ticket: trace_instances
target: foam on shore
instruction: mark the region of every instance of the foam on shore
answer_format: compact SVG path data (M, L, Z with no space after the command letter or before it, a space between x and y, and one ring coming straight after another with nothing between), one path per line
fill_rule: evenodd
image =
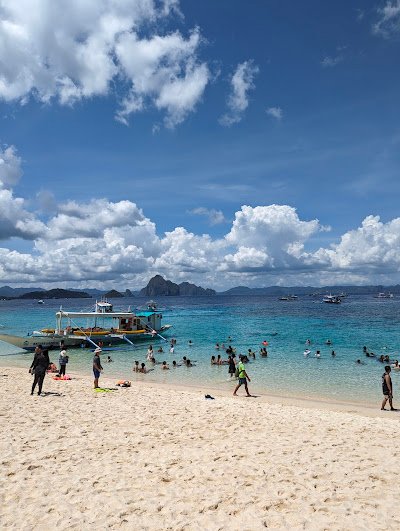
M236 398L217 392L213 401L203 398L208 391L134 382L132 387L97 393L93 391L91 378L77 375L72 381L55 381L46 375L43 397L30 396L31 377L26 370L1 368L0 384L1 528L17 529L226 529L302 528L311 529L400 529L400 518L397 507L400 491L397 474L400 453L399 428L400 414L356 408L331 404L288 402L276 397ZM102 385L115 389L115 380L101 379Z

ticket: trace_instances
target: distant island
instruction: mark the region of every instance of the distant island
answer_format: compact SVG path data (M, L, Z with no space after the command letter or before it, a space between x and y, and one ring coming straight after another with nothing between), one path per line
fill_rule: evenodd
M216 294L215 290L203 288L187 282L184 282L180 284L176 284L169 280L165 280L161 275L157 275L151 278L146 287L141 290L139 294L146 297L167 296L211 296Z
M137 296L150 298L164 296L190 297L205 296L284 296L290 294L301 296L323 296L329 293L339 295L343 293L349 295L375 295L381 292L390 292L400 297L400 285L389 286L377 285L360 286L346 285L316 287L310 286L272 286L257 288L250 288L246 286L238 286L217 293L214 289L204 288L188 282L178 284L164 278L159 274L151 278L146 286L139 291L135 291L128 289L118 291L114 289L107 292L92 288L83 290L73 289L54 289L46 290L40 287L14 288L7 286L0 287L0 300L25 299L36 299L89 298L94 297L99 299L103 297L111 299Z
M40 300L45 299L50 299L73 298L91 298L91 296L85 292L65 290L63 289L53 289L46 291L34 291L23 294L17 298L24 299L36 299Z

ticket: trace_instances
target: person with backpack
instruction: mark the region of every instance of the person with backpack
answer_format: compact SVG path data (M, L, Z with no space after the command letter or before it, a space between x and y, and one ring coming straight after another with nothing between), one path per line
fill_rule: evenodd
M252 396L249 392L247 382L248 381L250 382L251 380L247 374L245 368L245 366L243 362L243 355L239 356L239 362L236 369L236 374L239 378L239 382L235 389L233 393L234 396L237 396L237 392L239 388L243 385L245 386L245 390L248 397Z

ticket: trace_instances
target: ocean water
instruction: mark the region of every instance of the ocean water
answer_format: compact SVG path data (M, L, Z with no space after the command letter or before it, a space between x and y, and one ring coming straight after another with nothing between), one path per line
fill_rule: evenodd
M311 297L303 297L295 301L280 301L276 298L263 296L229 297L209 297L187 298L164 297L157 300L163 315L163 323L173 324L165 343L161 339L137 342L133 348L127 344L103 354L103 361L109 353L114 361L110 364L104 363L105 373L119 379L142 379L167 383L201 386L206 392L216 387L232 391L235 383L229 378L227 365L210 366L210 357L219 353L228 358L224 351L215 349L216 342L229 345L228 336L232 337L231 343L238 353L246 353L249 347L256 352L256 360L247 364L247 371L252 380L249 387L252 392L267 392L278 395L333 399L361 403L377 403L381 398L381 376L384 370L383 365L373 358L366 358L362 351L364 345L378 356L389 353L391 360L400 359L398 335L400 315L400 298L381 300L368 296L355 296L346 298L341 305L329 305ZM55 313L60 306L71 311L88 310L95 300L83 299L45 301L44 306L28 300L0 301L0 329L2 333L24 335L28 332L55 325ZM181 367L163 372L158 364L153 371L145 375L131 373L134 360L146 361L147 347L151 342L155 351L162 345L166 353L156 355L157 361L181 360L184 355L197 364L191 368ZM29 367L33 354L21 351L0 341L0 364ZM91 374L92 351L85 349L69 349L69 370ZM115 309L143 307L147 300L139 298L113 300ZM268 340L268 358L261 358L258 353L263 340ZM395 401L400 382L400 373L392 371ZM307 359L303 355L307 338L311 340L311 353ZM169 340L174 336L177 340L174 354L169 354ZM50 351L50 359L57 363L58 351ZM317 349L321 351L320 360L314 356ZM336 351L336 357L332 359L331 350ZM332 346L325 345L328 339L332 341ZM187 346L190 339L194 346ZM361 366L355 362L361 358Z

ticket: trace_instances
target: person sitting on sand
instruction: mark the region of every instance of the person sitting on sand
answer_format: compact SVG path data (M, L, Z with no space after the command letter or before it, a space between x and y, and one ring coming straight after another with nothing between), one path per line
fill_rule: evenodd
M250 397L251 395L248 388L247 381L251 381L245 369L245 367L243 361L243 356L238 357L240 360L238 366L238 372L239 382L236 387L233 393L234 396L237 396L237 392L241 385L244 385L247 396Z
M168 366L166 361L164 361L163 360L161 369L164 370L169 370L169 366Z
M48 367L47 372L56 373L58 373L58 370L56 365L55 365L52 361Z
M134 371L132 372L140 372L139 361L135 361L134 363L135 363L132 370Z
M393 391L391 377L390 378L391 366L385 366L385 372L382 376L382 389L384 397L381 407L381 410L385 410L385 406L388 400L390 406L390 410L394 411L395 409L392 402L393 396Z

